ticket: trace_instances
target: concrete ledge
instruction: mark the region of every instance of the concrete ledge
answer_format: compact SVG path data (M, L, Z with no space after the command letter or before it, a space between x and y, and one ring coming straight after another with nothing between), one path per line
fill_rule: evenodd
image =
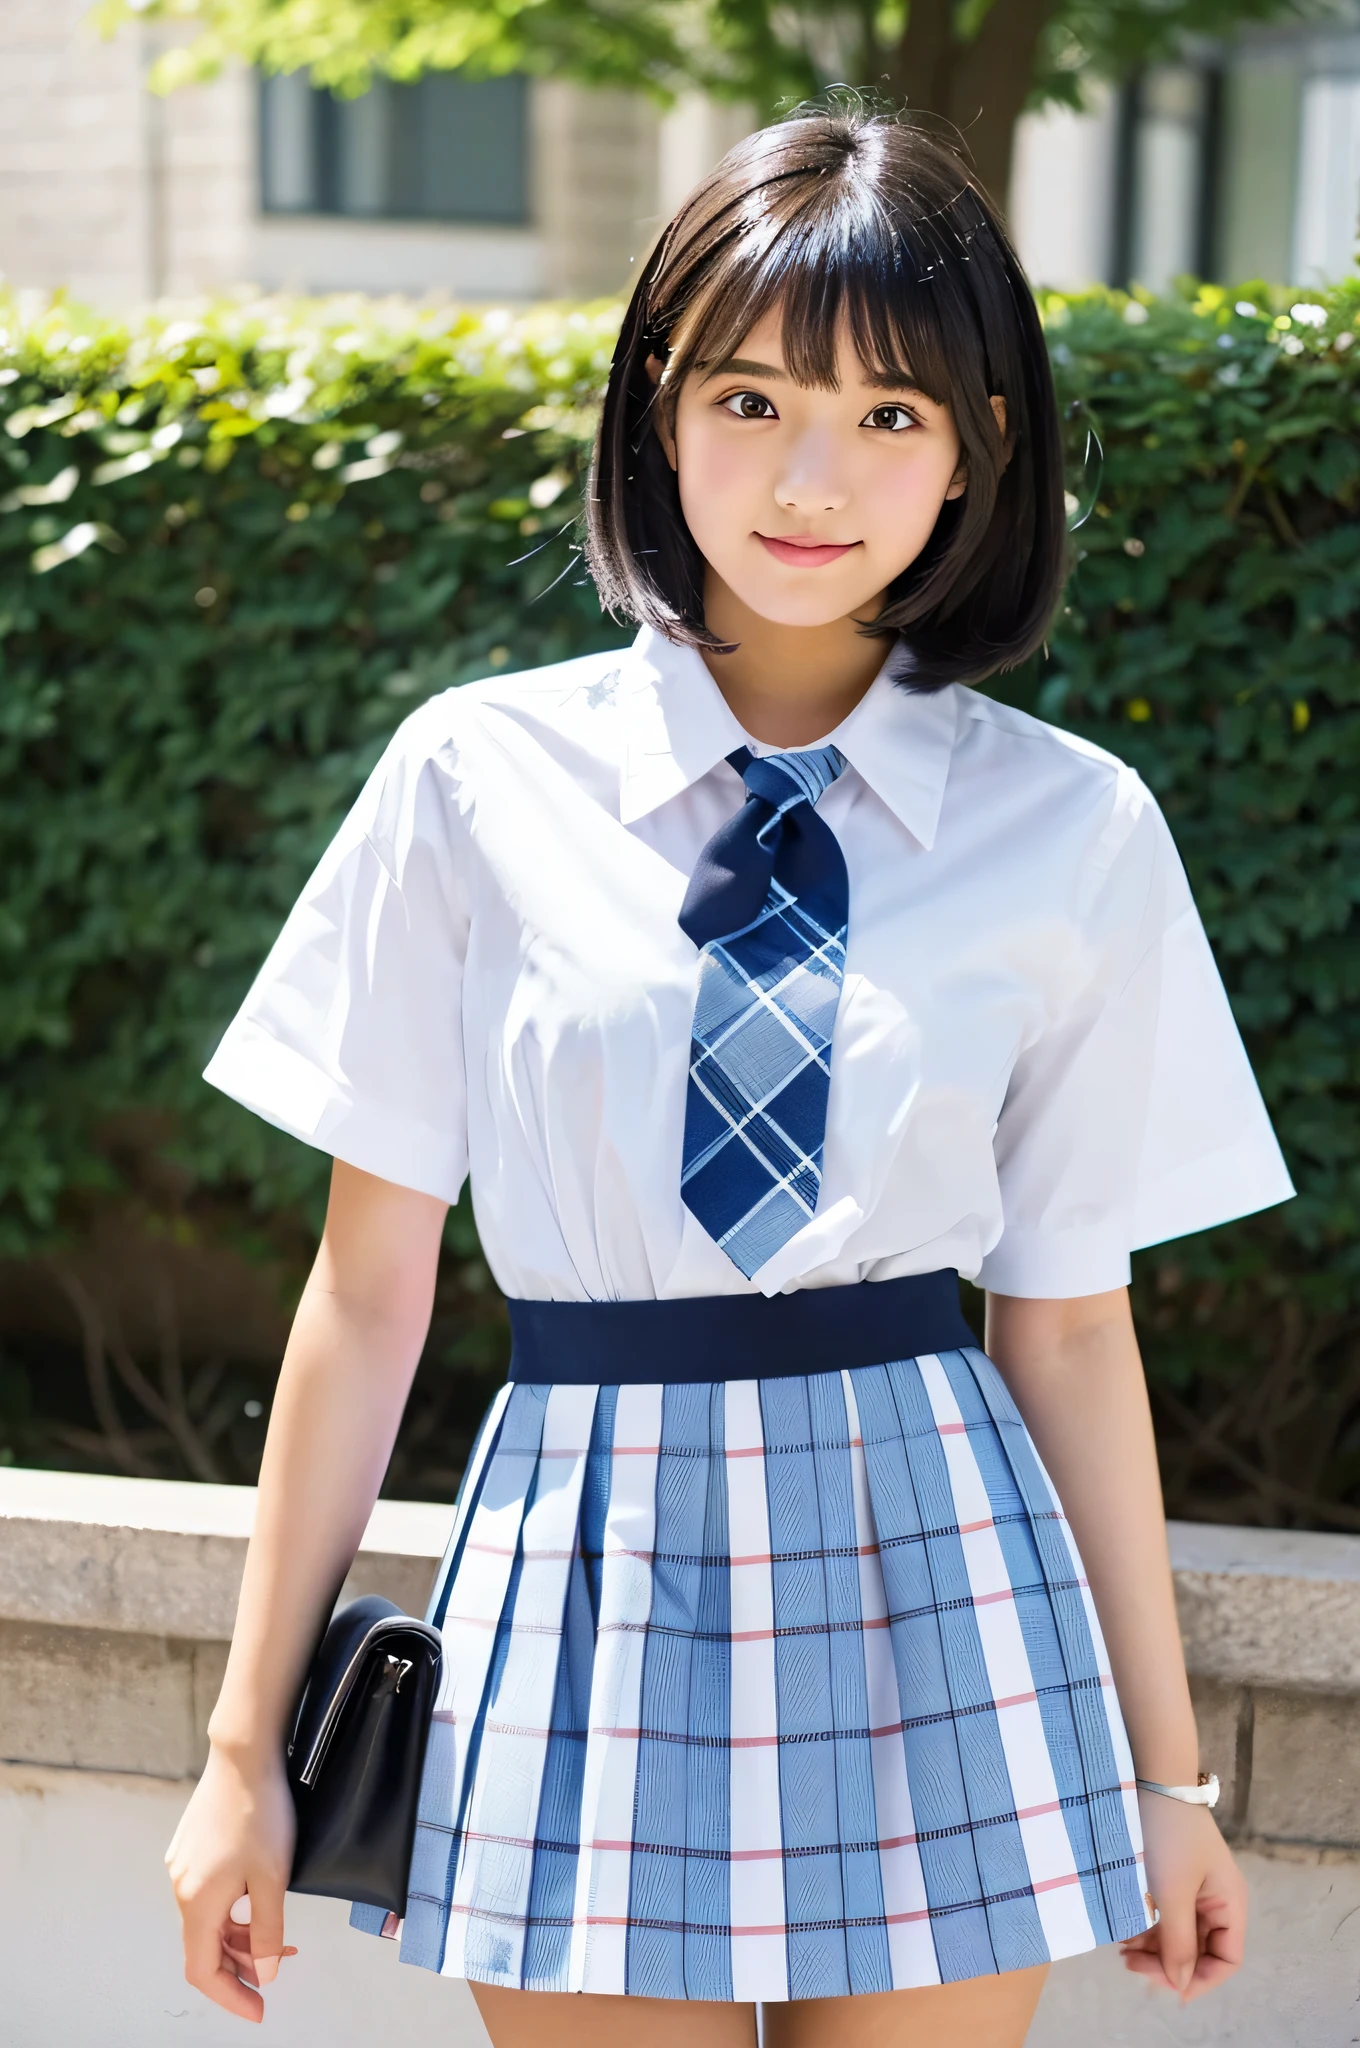
M8 1468L0 1471L0 1619L60 1627L170 1636L187 1642L229 1640L257 1495L252 1488ZM422 1611L452 1520L452 1508L436 1504L378 1501L345 1588L349 1594L378 1590L412 1611Z
M1242 1684L1360 1694L1360 1538L1348 1535L1277 1531L1174 1522L1169 1525L1179 1613L1190 1670L1205 1677Z
M202 1768L207 1721L220 1681L256 1499L251 1489L10 1469L0 1471L0 1756L18 1763L183 1778ZM1172 1523L1170 1533L1178 1606L1200 1727L1202 1758L1222 1779L1225 1831L1262 1849L1360 1852L1360 1538ZM449 1506L383 1501L376 1505L345 1592L381 1591L415 1613L422 1611L453 1517Z
M0 1620L221 1641L230 1637L243 1560L256 1506L252 1488L0 1468ZM1360 1537L1171 1523L1169 1529L1179 1612L1190 1672L1221 1683L1360 1694ZM376 1504L352 1573L353 1591L380 1588L409 1608L422 1606L451 1524L452 1508L444 1505L383 1500Z

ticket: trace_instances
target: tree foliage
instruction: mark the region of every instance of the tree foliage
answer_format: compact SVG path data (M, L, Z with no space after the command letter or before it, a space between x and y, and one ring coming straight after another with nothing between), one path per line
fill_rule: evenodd
M0 1436L23 1458L74 1457L144 1470L199 1470L184 1448L197 1433L222 1476L246 1476L255 1436L227 1457L232 1331L220 1337L225 1365L120 1343L78 1260L101 1216L132 1213L167 1248L255 1237L297 1276L324 1187L325 1162L201 1085L199 1071L341 813L400 716L433 691L500 667L529 666L621 640L582 579L571 522L617 308L487 315L262 302L121 329L54 306L25 326L12 304L0 356L0 1241L13 1275L64 1275L76 1388L52 1434L59 1343L0 1359ZM1071 440L1075 568L1046 659L994 687L1133 760L1159 795L1181 847L1301 1194L1280 1211L1142 1256L1137 1289L1174 1509L1360 1528L1360 712L1360 287L1295 307L1263 286L1154 303L1101 292L1042 301ZM440 1314L393 1484L444 1491L470 1422L469 1368L493 1369L501 1326L468 1219L453 1224Z
M752 106L762 121L839 83L948 119L967 137L984 184L1004 199L1015 120L1027 104L1078 103L1086 78L1120 79L1137 66L1174 56L1188 36L1223 36L1249 21L1333 13L1336 0L851 0L535 0L331 0L321 9L311 0L101 0L95 15L109 31L132 17L193 23L195 35L162 54L152 77L163 89L213 75L233 56L269 72L307 70L315 83L346 95L362 92L379 74L408 81L431 69L461 69L480 76L517 72L644 90L664 102L692 87Z

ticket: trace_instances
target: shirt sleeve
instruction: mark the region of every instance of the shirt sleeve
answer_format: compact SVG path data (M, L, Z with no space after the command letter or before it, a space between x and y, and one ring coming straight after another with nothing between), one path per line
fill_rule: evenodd
M404 1186L454 1202L467 1172L466 1093L461 1027L461 987L468 921L455 843L458 815L455 783L440 750L430 751L426 716L419 712L399 730L306 886L206 1069L204 1079L278 1127L352 1165Z
M1226 1222L1285 1201L1294 1192L1169 830L1152 798L1143 790L1141 813L1094 906L1087 942L1096 965L1075 1001L1023 1052L1014 1067L994 1140L1003 1216L1003 1234L984 1260L977 1284L1001 1294L1066 1299L1127 1284L1131 1251Z

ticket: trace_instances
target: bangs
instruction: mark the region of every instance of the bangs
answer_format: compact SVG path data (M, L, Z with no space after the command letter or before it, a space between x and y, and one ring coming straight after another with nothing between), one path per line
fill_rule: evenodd
M864 631L907 641L913 687L980 678L1026 657L1041 640L1060 593L1065 556L1059 428L1047 356L1031 293L998 220L958 151L917 122L850 112L802 114L747 138L688 199L652 254L627 310L606 393L588 511L587 559L606 608L653 625L674 640L717 648L703 621L703 563L683 521L676 482L655 432L657 411L671 412L686 377L734 356L757 323L777 312L788 373L801 386L837 389L839 341L847 333L869 382L916 388L952 412L968 477L963 496L944 505L925 549L890 589L882 612ZM1005 402L1006 438L998 432L991 399ZM658 383L646 371L653 356L663 365Z
M738 353L744 337L771 311L780 311L784 362L795 384L831 390L838 389L838 338L847 330L867 380L888 387L916 386L937 404L950 404L955 383L948 370L939 319L939 299L905 289L885 290L884 250L873 247L844 250L829 264L816 246L824 237L813 234L788 261L780 254L745 277L738 271L723 280L728 289L684 321L670 348L665 384L676 388L691 371L701 372Z
M856 195L864 204L846 206L815 177L799 192L782 185L774 195L775 232L737 233L717 255L690 302L678 311L668 337L665 384L676 388L686 375L737 354L746 335L772 311L780 311L785 364L794 382L807 387L836 390L839 336L847 331L868 381L890 386L915 385L937 404L952 404L960 380L957 350L963 340L974 373L982 368L981 338L960 299L958 273L948 262L931 215L917 221L891 215L872 193Z

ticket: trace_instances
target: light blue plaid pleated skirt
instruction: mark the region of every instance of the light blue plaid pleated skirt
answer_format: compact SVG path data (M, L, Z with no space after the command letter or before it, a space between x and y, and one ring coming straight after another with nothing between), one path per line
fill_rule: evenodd
M1147 1926L1133 1766L1083 1568L1049 1480L999 1375L981 1351L967 1350L812 1376L673 1385L507 1385L492 1406L469 1467L428 1616L442 1630L446 1661L427 1755L401 1957L444 1974L509 1987L694 1999L771 2001L903 1989L1022 1968L1138 1934ZM356 1906L354 1924L379 1932L384 1915Z

